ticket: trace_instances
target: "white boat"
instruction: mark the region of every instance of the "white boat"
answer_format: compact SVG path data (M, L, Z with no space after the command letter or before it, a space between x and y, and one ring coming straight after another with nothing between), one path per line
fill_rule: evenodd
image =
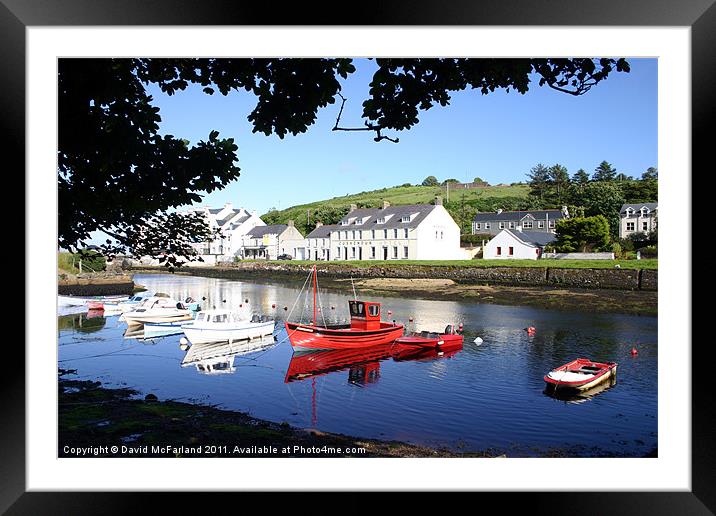
M130 311L137 307L139 304L150 297L170 297L165 294L155 294L143 292L135 295L124 301L117 303L117 307L122 313Z
M200 311L194 321L182 325L182 329L186 337L192 344L216 342L230 342L264 337L273 333L275 321L264 316L254 315L250 320L225 309L214 309L212 310Z
M132 310L122 314L119 319L130 324L140 324L158 322L168 322L188 320L192 319L192 311L183 307L183 305L170 297L160 297L155 296L147 298L143 301Z
M187 323L183 320L180 321L168 322L149 322L144 324L144 329L143 338L151 338L183 334L182 326Z

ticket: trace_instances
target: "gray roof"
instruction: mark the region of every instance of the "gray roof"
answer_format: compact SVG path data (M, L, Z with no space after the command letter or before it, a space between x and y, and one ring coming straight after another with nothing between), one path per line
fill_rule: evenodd
M348 226L338 225L333 229L340 230L362 229L360 230L373 229L414 228L418 226L436 207L435 205L427 204L415 205L391 206L385 208L361 208L352 211L342 218L341 223L350 219L357 219L368 218L363 224L354 224L352 221ZM415 215L409 222L401 222L402 216ZM393 215L383 223L379 224L377 220L382 217L387 217Z
M623 204L620 210L620 213L625 213L627 208L631 208L635 211L639 211L642 207L646 207L649 211L653 211L658 209L658 203L640 203L635 204Z
M560 219L565 217L561 210L555 209L553 210L535 210L513 211L503 211L499 213L493 212L479 213L475 215L474 220L476 222L509 221L519 221L527 215L531 215L537 220L545 220L547 216L551 219Z
M230 229L234 229L250 218L250 214L244 214L236 219L230 226Z
M522 242L542 246L546 245L556 240L556 235L548 232L530 231L519 231L506 229L506 231Z
M269 234L275 234L279 235L289 226L285 224L278 224L276 225L257 226L247 233L247 236L254 237L262 237Z
M331 231L337 230L340 227L337 225L323 225L316 228L307 235L306 238L328 238Z
M215 215L222 211L224 209L222 208L213 209L209 208L208 210L210 214Z

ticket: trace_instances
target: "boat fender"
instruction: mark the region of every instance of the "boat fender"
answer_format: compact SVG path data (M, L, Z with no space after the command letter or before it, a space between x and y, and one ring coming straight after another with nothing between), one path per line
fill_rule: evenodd
M192 297L187 297L185 300L186 303L193 303L194 301Z
M526 331L531 334L536 332L536 331L535 327L531 326L526 328Z
M409 319L409 322L413 322L413 318L411 316Z
M287 311L288 309L288 307L286 306L284 306L284 310Z
M179 301L176 305L177 310L178 309L182 309L184 308L182 304Z
M388 310L387 313L388 315L392 315L392 311L390 310Z
M482 343L483 341L483 339L479 337L477 337L474 339L474 343L478 344L478 345Z
M249 303L249 299L245 299L245 303L249 304L247 303Z

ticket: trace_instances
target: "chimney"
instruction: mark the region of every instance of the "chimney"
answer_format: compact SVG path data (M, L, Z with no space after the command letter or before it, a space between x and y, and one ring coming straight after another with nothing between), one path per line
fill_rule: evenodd
M318 221L317 223L316 221L316 226L314 227L318 228L322 226L323 226L322 222Z
M386 208L390 207L390 202L386 200L383 201L382 209L386 209Z
M289 219L287 223L289 227L294 227L294 221Z
M442 197L441 196L437 196L436 195L434 204L437 206L438 205L443 205Z
M353 211L357 210L357 204L352 203L350 206L349 213Z
M227 202L226 204L225 202L224 208L226 208L231 209L232 207L232 202Z

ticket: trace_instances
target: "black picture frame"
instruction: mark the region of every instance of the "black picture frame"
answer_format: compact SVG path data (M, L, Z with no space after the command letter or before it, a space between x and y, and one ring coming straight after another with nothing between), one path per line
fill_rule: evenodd
M17 170L25 170L25 29L32 26L187 25L514 25L589 26L679 26L691 28L692 56L692 147L693 169L709 170L706 160L710 120L715 112L716 58L716 7L713 0L593 0L585 3L572 0L472 0L359 3L339 6L320 1L282 4L280 8L268 3L221 0L157 0L153 1L69 0L0 0L0 54L5 71L1 96L3 133L8 155L15 160ZM714 354L712 342L692 346L692 490L688 492L591 492L481 493L481 506L487 500L512 509L565 514L713 514L716 509L714 432L711 425L715 418L707 368ZM24 360L20 357L3 374L4 384L0 430L2 457L0 461L0 510L12 514L84 513L121 514L136 510L137 506L150 507L148 497L159 497L162 503L180 503L185 510L198 501L192 494L164 493L159 494L95 493L25 492L25 389ZM358 510L367 494L347 493L327 504ZM270 495L274 511L277 503L295 507L313 503L305 501L305 495L296 493L288 499ZM412 497L423 507L441 495L422 495ZM686 335L681 345L687 350L692 336ZM243 504L249 496L242 494Z

